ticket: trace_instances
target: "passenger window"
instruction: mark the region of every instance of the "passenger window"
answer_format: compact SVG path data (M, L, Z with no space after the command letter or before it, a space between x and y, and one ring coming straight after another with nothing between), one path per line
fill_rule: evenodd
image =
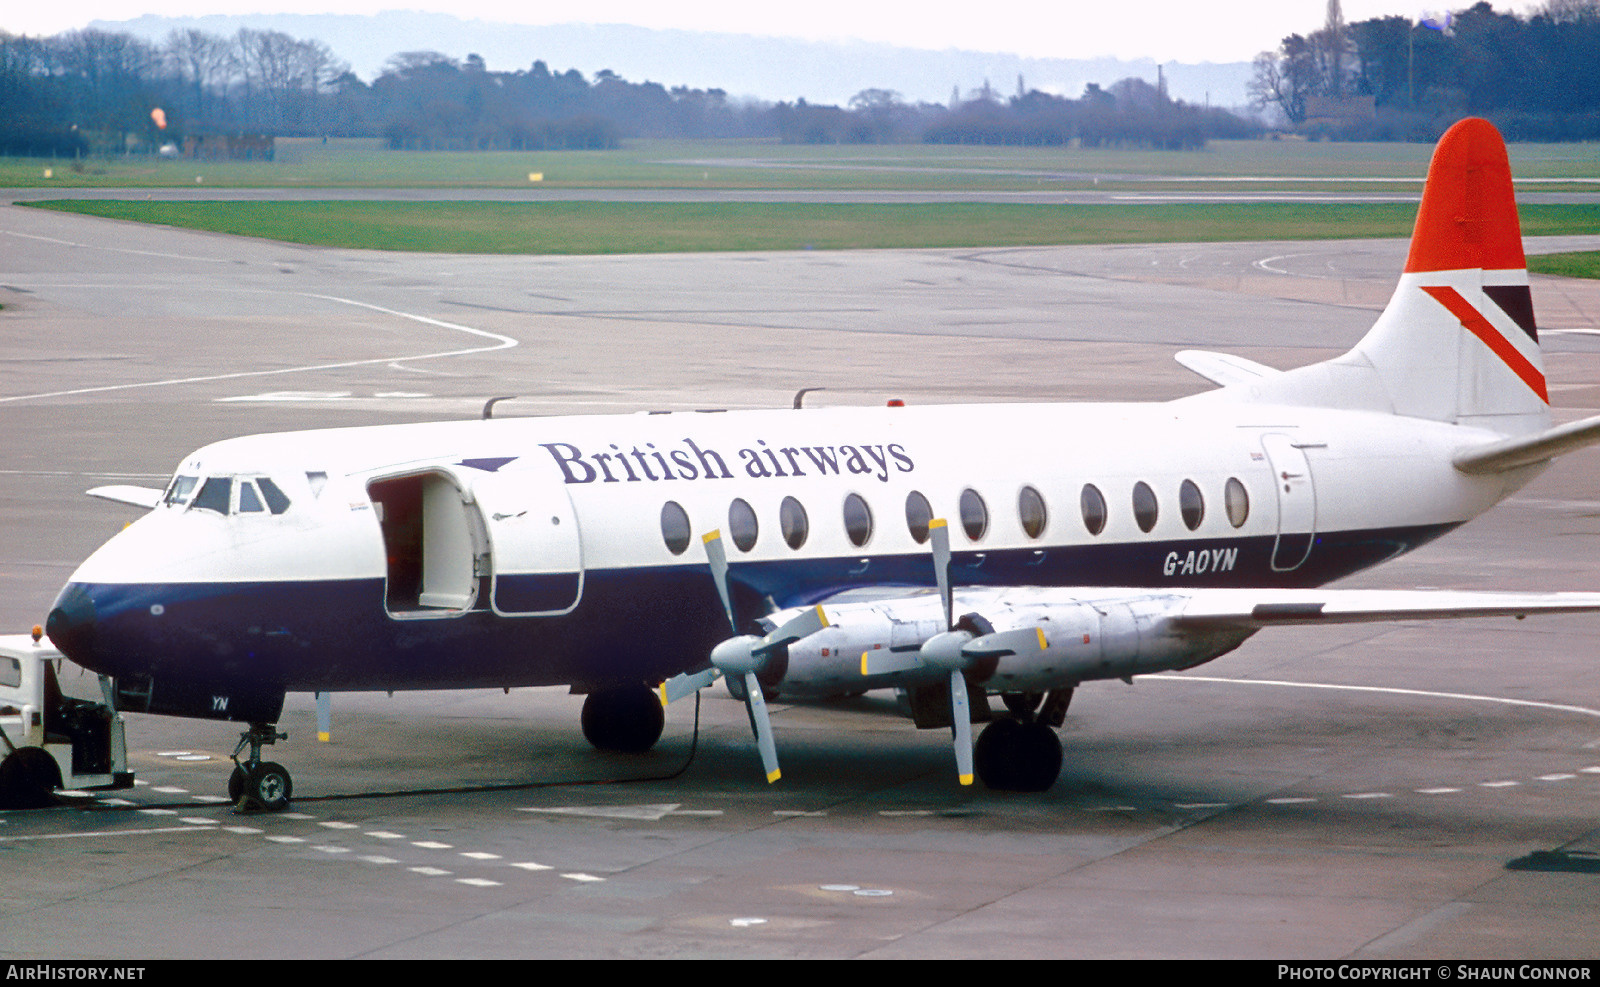
M1036 539L1043 535L1047 522L1047 513L1042 495L1033 486L1024 486L1019 494L1018 508L1020 521L1024 531L1029 538Z
M1225 486L1225 507L1230 523L1236 528L1242 527L1248 518L1249 510L1249 499L1247 491L1242 482L1236 478L1229 478Z
M784 498L780 506L779 515L780 528L783 539L792 549L800 549L808 538L809 524L807 514L802 504L795 498L791 496Z
M231 479L214 477L206 479L192 503L191 507L211 510L225 515L229 513L231 496Z
M1135 519L1141 531L1148 533L1152 530L1156 523L1158 515L1158 508L1157 499L1149 485L1141 481L1135 484L1132 495L1132 502Z
M741 551L749 552L754 546L758 536L758 525L756 515L753 509L745 500L736 498L730 506L728 518L730 535L736 547Z
M1080 506L1086 530L1092 535L1099 535L1103 530L1107 520L1107 505L1101 492L1092 484L1086 484L1081 491Z
M686 511L676 502L668 501L663 505L660 518L662 534L667 548L674 555L682 555L689 545L691 537L691 527Z
M265 501L272 514L283 514L290 505L290 500L270 478L260 477L255 481Z
M859 547L865 545L872 535L873 521L870 507L860 495L852 493L846 497L843 506L843 516L846 533L852 545Z
M254 485L247 481L241 481L239 487L239 509L241 513L246 512L259 513L265 511L256 491Z
M962 526L970 541L979 541L986 533L988 521L987 507L981 496L974 489L968 488L961 493L958 507Z
M914 491L907 496L905 507L907 527L914 541L919 544L925 544L929 537L929 528L933 515L929 502L920 492Z
M1204 518L1204 502L1202 494L1199 488L1193 481L1185 479L1180 487L1180 513L1185 526L1192 531L1198 528Z

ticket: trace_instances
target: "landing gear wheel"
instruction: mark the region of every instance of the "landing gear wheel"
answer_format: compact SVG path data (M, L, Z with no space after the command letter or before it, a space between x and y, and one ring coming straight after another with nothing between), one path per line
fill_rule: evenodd
M1024 722L1009 718L1002 718L993 722L980 734L974 748L975 771L988 788L1004 791L1039 792L1048 790L1055 782L1062 764L1062 751L1058 737L1051 728L1037 721Z
M1022 730L1022 724L1014 718L1006 717L992 721L979 735L974 746L974 764L976 773L985 786L993 790L1009 791L1018 790L1015 781L1014 749L1017 745L1016 735Z
M60 783L59 769L49 753L38 747L21 747L14 750L0 762L0 809L17 809L40 808L55 804L54 790Z
M591 693L585 699L580 721L585 738L598 750L624 753L643 753L655 745L664 728L664 711L654 691L643 685L604 690Z
M292 779L288 771L280 764L273 762L262 762L251 768L237 765L229 777L228 792L230 800L237 806L243 799L246 806L272 812L280 811L288 807L292 793Z
M260 761L261 748L288 737L269 724L251 723L249 729L242 734L233 754L235 767L228 780L228 792L237 812L260 810L271 812L281 811L288 806L292 792L292 781L288 772L281 764ZM250 750L249 756L241 762L240 755L248 746Z
M262 762L251 772L249 788L251 797L263 809L270 812L280 811L286 808L289 804L292 793L292 780L288 772L282 765L272 762Z

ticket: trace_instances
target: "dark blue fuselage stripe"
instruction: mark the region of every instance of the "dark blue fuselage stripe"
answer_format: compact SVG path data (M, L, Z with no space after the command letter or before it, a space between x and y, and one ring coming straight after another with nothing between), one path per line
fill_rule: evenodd
M97 613L92 653L72 657L107 674L169 676L279 685L291 691L525 686L573 683L583 687L661 679L703 666L712 647L730 634L708 567L678 566L585 571L580 603L570 614L503 618L490 611L486 584L474 611L438 616L393 617L386 611L383 579L286 582L82 585ZM952 581L960 586L1313 587L1374 565L1432 540L1456 525L1319 534L1307 562L1289 573L1271 570L1274 537L1072 546L954 553ZM807 604L855 587L933 585L930 555L744 561L730 559L736 610L742 623L762 613L769 598L783 607ZM573 575L501 577L502 598L538 603L571 599Z

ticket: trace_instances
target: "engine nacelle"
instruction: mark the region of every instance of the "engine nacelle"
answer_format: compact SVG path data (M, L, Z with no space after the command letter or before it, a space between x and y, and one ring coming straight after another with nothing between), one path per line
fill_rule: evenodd
M957 594L955 610L962 626L981 629L967 647L973 659L967 674L994 692L1033 692L1074 685L1081 682L1192 667L1234 649L1254 632L1240 629L1179 630L1170 619L1188 602L1182 593L1025 588L996 590L968 589ZM793 694L833 694L938 681L948 674L948 662L934 663L919 655L923 643L946 633L941 604L935 595L872 603L851 603L825 607L831 625L788 646L788 662L780 689ZM1029 635L1010 635L1012 649L995 656L996 635L1034 628L1042 630L1046 646L1040 650ZM784 621L787 611L770 617L775 624Z
M1251 634L1247 631L1175 629L1169 618L1187 602L1182 596L1148 595L1065 602L1036 603L1013 607L989 619L997 631L1023 627L1042 628L1049 645L1043 650L1024 650L1001 657L985 685L994 692L1040 691L1091 680L1117 678L1190 667L1212 659L1236 647ZM980 637L971 647L981 648L984 640Z

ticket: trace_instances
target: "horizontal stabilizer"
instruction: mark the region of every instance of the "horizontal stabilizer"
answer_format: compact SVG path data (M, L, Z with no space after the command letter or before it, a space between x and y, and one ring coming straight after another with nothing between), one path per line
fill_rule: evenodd
M1283 373L1277 369L1235 355L1199 350L1184 350L1175 354L1176 361L1186 368L1222 386L1255 381Z
M1428 590L1339 590L1205 589L1193 591L1188 602L1173 618L1178 626L1252 629L1283 625L1375 622L1384 621L1532 615L1600 611L1600 593L1582 592L1533 593L1506 593Z
M1455 469L1468 474L1481 474L1499 472L1548 460L1556 456L1600 441L1600 416L1595 416L1530 435L1520 436L1459 450L1452 459Z
M87 490L87 495L103 499L127 504L148 509L152 509L160 503L164 495L164 490L128 485L108 485Z

